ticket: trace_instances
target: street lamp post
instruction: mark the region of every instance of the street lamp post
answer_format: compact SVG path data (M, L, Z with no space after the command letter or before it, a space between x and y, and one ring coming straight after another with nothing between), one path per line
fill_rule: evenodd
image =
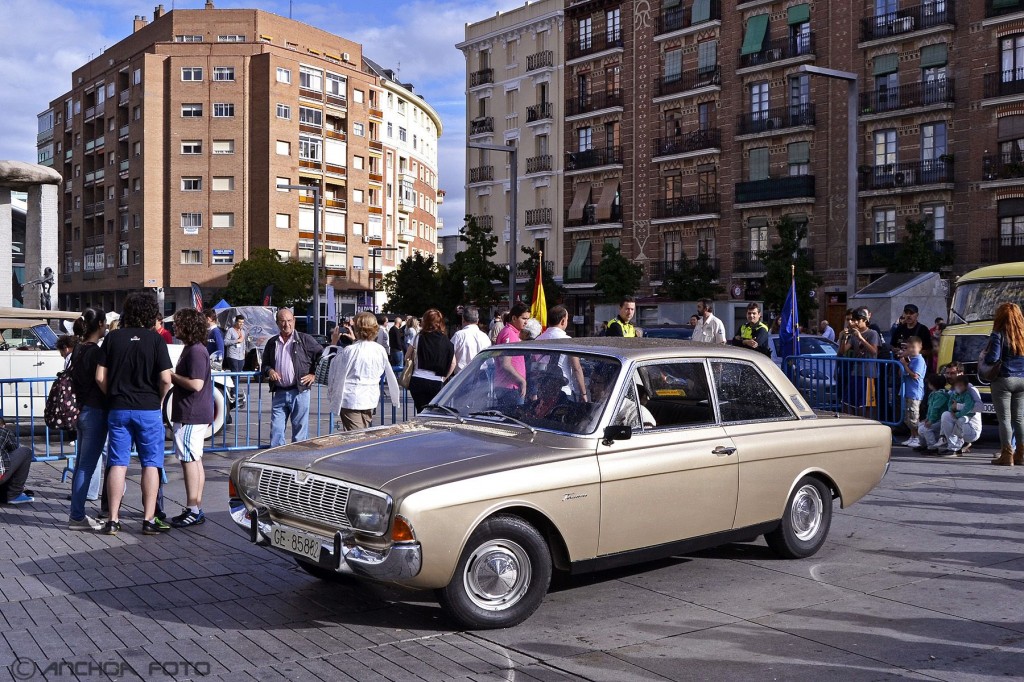
M377 314L376 292L376 284L377 280L376 273L376 266L377 258L382 256L384 252L394 252L400 250L396 247L371 247L370 251L371 261L371 267L370 278L373 312Z
M509 286L509 306L514 305L515 295L517 260L517 210L518 188L518 151L516 145L501 145L481 143L468 143L466 147L510 154L510 221Z
M313 278L314 300L314 325L315 333L320 334L320 295L319 284L320 262L319 254L320 220L320 186L301 185L277 185L278 189L306 191L313 193L314 213L313 263L314 271Z
M857 212L857 161L858 125L857 121L858 103L858 75L854 73L810 65L802 65L797 69L797 73L806 73L846 81L848 85L847 107L848 111L848 137L847 141L848 159L847 170L848 174L847 193L847 275L846 281L847 295L852 298L856 290L858 217Z

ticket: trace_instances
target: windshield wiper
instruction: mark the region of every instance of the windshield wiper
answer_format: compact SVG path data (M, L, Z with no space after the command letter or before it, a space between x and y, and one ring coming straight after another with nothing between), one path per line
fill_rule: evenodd
M508 415L497 410L485 410L481 411L470 412L468 416L472 417L476 416L495 417L507 422L513 423L528 429L531 433L535 433L535 429L524 421Z
M957 316L963 323L968 323L968 322L964 316L955 309L951 307L950 309L950 313Z
M449 406L433 403L431 403L424 406L424 409L435 409L440 410L450 415L461 419L461 413L456 409Z

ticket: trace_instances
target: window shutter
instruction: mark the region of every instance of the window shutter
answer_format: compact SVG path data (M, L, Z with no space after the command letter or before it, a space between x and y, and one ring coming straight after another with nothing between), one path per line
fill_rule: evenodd
M769 14L761 14L752 17L748 20L740 55L745 55L757 53L762 51L767 31Z
M809 154L809 142L795 142L788 145L788 156L789 164L803 164L808 163L810 159Z
M679 78L681 74L682 55L681 50L672 50L665 53L665 76L666 80Z
M754 181L767 179L769 176L769 150L765 147L759 148L751 149L749 153L749 180Z
M921 67L924 68L942 66L946 65L948 60L947 51L948 46L945 42L940 44L930 45L921 48Z
M1024 115L1013 115L1011 116L1005 116L998 119L997 134L997 139L1000 141L1014 140L1024 138Z
M999 218L1018 216L1024 215L1024 199L1009 199L998 201L998 206L997 213Z
M711 0L695 0L691 12L691 24L696 24L705 22L711 20Z
M708 40L698 44L698 70L703 71L713 69L717 64L717 40Z
M898 55L894 53L890 54L880 55L875 58L873 64L873 75L878 76L886 75L894 73L898 70Z
M805 23L810 20L810 4L800 4L788 8L787 15L787 20L789 25L795 25Z

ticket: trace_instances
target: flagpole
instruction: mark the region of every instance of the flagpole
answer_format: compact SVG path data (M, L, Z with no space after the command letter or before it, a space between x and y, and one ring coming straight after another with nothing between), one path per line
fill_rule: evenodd
M799 333L800 329L799 321L797 317L797 301L795 279L795 264L791 264L791 285L793 294L791 298L791 319L794 327L793 332L793 354L798 354L799 344Z

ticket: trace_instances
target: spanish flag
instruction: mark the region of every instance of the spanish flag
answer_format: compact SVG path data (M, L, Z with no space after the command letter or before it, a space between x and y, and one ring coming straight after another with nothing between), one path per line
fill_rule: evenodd
M543 256L542 252L538 252L538 263L536 273L534 290L532 298L531 313L531 317L539 321L542 328L547 328L547 307L543 285Z

